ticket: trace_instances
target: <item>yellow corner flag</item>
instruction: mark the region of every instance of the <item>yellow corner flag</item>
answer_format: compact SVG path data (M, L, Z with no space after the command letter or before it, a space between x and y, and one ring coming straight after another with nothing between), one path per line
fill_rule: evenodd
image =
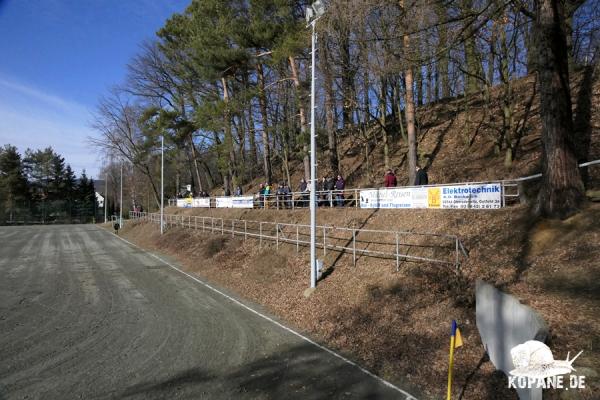
M451 396L452 376L454 349L463 346L462 336L455 320L452 321L452 326L450 342L449 365L448 376L447 400L451 400Z
M462 336L459 328L457 327L456 326L455 335L454 334L455 338L454 348L457 348L462 346L463 345Z

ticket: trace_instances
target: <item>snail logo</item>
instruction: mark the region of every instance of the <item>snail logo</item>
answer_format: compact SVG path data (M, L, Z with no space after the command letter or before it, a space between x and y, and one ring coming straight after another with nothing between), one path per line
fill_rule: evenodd
M585 388L585 377L571 374L575 369L572 364L583 352L582 350L574 357L570 360L568 352L566 360L555 360L549 346L539 341L531 340L511 348L511 357L515 368L510 371L509 382L509 388L534 388L579 389ZM568 385L565 385L563 375L569 374Z

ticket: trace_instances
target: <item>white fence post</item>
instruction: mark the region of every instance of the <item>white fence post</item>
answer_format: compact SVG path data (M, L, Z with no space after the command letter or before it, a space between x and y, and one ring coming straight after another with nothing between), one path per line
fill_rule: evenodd
M455 244L456 258L455 265L458 270L459 264L459 240L457 235L455 238Z
M356 230L354 229L352 230L353 242L353 266L356 267Z
M395 235L396 243L396 272L400 271L399 270L399 235L397 231Z
M326 226L323 226L323 250L324 258L326 255Z

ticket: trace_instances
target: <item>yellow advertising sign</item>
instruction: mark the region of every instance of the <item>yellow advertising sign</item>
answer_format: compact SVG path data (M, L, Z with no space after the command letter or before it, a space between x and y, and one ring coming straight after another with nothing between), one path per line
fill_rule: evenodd
M437 187L433 187L435 188L428 188L428 207L431 208L441 208L441 188Z

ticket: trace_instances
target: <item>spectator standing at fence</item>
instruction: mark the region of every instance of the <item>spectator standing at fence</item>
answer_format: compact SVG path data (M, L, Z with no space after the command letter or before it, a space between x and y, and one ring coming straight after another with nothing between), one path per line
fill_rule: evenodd
M315 194L316 202L317 200L317 205L320 206L324 204L325 200L325 186L326 178L324 175L321 180L317 182L316 187L317 193Z
M326 198L327 204L328 202L331 208L333 205L333 192L335 188L336 181L332 178L327 178L325 182Z
M416 169L415 186L419 186L428 185L428 176L425 170L424 170L418 165L417 164Z
M285 208L283 209L288 208L288 199L290 192L289 186L288 186L286 182L281 182L277 190L277 201L278 207Z
M258 204L259 208L263 208L264 206L263 199L264 201L264 194L265 188L263 183L260 183L259 185L259 189L256 195L256 196L258 200Z
M234 192L234 196L238 196L236 197L242 196L242 189L240 185L237 185Z
M341 175L338 175L335 183L336 197L336 202L338 207L343 207L344 205L344 196L343 192L345 188L345 182Z
M386 172L384 180L384 185L386 188L395 187L397 186L397 179L394 173L390 168Z
M308 191L308 186L306 181L303 177L300 182L299 188L300 194L301 192L300 198L298 202L298 206L306 206L308 203L308 196L309 198Z
M283 191L284 187L284 182L280 182L275 193L276 197L276 205L278 210L281 206L281 208L285 208L285 195Z
M284 182L283 192L285 197L285 207L288 208L292 208L292 191L288 183L286 182Z
M272 185L268 182L266 182L265 185L263 197L264 204L265 208L268 208L269 197L270 197L273 190L273 189Z

